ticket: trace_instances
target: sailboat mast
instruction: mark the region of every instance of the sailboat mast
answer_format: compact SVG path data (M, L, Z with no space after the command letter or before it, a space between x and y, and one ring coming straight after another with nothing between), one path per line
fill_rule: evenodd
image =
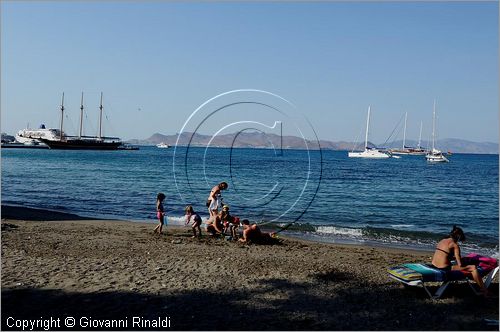
M422 122L421 120L420 130L418 144L418 148L422 147L421 146L421 142L422 128Z
M81 102L81 106L80 108L81 112L80 117L80 124L79 137L81 140L82 135L82 131L83 117L83 112L84 108L83 103L83 93L82 91Z
M99 139L102 139L102 112L103 108L102 103L103 94L101 91L100 105L99 110L100 108L100 112L99 129Z
M61 112L60 130L60 139L62 142L63 138L63 128L64 110L64 93L63 91L62 97L61 108L60 106Z
M434 99L433 110L433 122L432 139L432 151L436 150L435 149L435 112L436 102Z
M405 114L404 132L403 141L403 151L405 148L406 132L407 124L407 111Z
M282 121L280 121L280 148L281 156L283 156L283 128Z
M368 109L367 119L367 123L365 135L365 150L367 149L368 143L368 132L369 128L370 112L371 106L369 106Z

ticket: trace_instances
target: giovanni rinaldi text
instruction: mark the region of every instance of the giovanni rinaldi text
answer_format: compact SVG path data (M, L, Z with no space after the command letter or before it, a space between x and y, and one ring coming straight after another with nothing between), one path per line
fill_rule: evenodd
M68 328L84 329L89 328L89 329L124 328L149 329L154 328L171 328L171 321L169 316L153 318L147 318L139 316L127 317L120 319L104 319L88 317L80 317L76 318L69 316L62 318L56 318L52 317L46 318L41 317L38 319L18 319L14 317L7 317L6 324L9 329L13 329L25 331L61 329Z

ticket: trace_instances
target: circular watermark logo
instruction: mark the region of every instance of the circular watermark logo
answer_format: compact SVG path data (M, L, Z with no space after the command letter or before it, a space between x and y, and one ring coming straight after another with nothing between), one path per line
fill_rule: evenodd
M223 202L230 205L232 214L245 218L252 219L260 223L275 222L292 223L302 218L313 202L318 191L322 176L322 153L319 140L315 131L311 124L290 101L274 93L252 89L242 89L225 92L209 99L191 113L178 134L173 155L173 171L175 186L183 203L201 207L206 202L211 189L220 182L228 182L229 188L224 193Z

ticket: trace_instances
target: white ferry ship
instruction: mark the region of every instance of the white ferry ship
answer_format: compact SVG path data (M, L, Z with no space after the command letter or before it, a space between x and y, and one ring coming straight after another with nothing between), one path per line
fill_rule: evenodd
M16 141L23 144L28 145L36 145L41 143L38 139L54 140L54 141L59 139L61 135L60 136L61 131L58 129L47 129L44 124L41 124L38 129L34 129L28 128L17 131L19 132L15 136Z

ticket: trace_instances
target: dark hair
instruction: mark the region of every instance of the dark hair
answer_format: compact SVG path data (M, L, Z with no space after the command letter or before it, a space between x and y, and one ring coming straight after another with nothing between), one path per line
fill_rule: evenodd
M461 241L465 241L465 235L462 229L461 228L454 225L452 230L450 233L450 237L456 242Z
M240 222L244 225L249 225L249 220L248 219L244 219Z
M228 184L225 182L221 182L220 184L219 182L219 187L220 189L223 185L224 189L226 189L228 188Z
M166 198L165 194L161 193L158 193L157 197L157 201L158 200L162 201L163 200Z

